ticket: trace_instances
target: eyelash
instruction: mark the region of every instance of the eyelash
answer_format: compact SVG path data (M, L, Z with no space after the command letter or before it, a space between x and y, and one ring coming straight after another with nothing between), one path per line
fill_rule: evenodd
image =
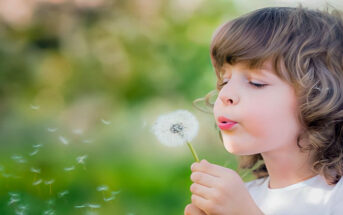
M262 88L266 86L268 84L261 84L250 82L249 82L251 85L257 88ZM222 87L228 83L228 81L222 83L218 86Z

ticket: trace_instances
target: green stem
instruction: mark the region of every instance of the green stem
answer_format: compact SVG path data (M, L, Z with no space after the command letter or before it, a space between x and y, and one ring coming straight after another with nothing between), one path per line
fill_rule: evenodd
M194 157L196 162L199 162L199 159L196 152L195 151L191 143L189 142L187 142L187 144L191 151L193 155L193 157Z

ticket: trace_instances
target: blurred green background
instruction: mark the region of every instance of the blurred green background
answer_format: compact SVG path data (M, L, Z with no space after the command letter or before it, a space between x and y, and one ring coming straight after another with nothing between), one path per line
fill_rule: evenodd
M194 161L187 146L169 148L160 144L149 130L158 116L179 109L186 109L195 114L200 122L200 132L192 143L201 159L237 170L237 158L226 152L219 140L212 115L199 111L192 106L192 101L215 89L216 77L210 63L209 48L211 37L216 28L226 21L251 10L273 3L268 1L189 0L21 0L0 0L0 137L1 141L0 172L0 214L83 214L176 215L183 214L184 207L190 202L190 166ZM249 174L242 177L246 181L253 178Z

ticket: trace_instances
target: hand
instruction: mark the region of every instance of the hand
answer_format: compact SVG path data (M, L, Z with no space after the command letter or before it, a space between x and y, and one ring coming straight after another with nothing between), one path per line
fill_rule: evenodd
M263 214L253 200L240 177L234 170L226 168L210 163L204 160L198 163L194 163L191 167L192 172L191 179L194 183L191 185L190 189L192 193L192 204L190 205L189 214L200 215L204 214L211 215L248 215Z
M188 204L185 209L184 214L185 215L206 215L206 213L204 212L196 206L193 204Z

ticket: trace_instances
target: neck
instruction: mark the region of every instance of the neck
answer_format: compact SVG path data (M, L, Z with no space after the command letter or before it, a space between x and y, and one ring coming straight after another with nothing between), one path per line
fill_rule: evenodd
M313 172L311 168L312 163L310 158L310 154L306 153L300 152L298 148L296 149L289 149L287 150L283 149L279 151L272 151L261 153L265 163L269 175L270 181L269 188L280 188L288 186L305 180L315 176L318 173ZM291 154L296 156L289 157Z

